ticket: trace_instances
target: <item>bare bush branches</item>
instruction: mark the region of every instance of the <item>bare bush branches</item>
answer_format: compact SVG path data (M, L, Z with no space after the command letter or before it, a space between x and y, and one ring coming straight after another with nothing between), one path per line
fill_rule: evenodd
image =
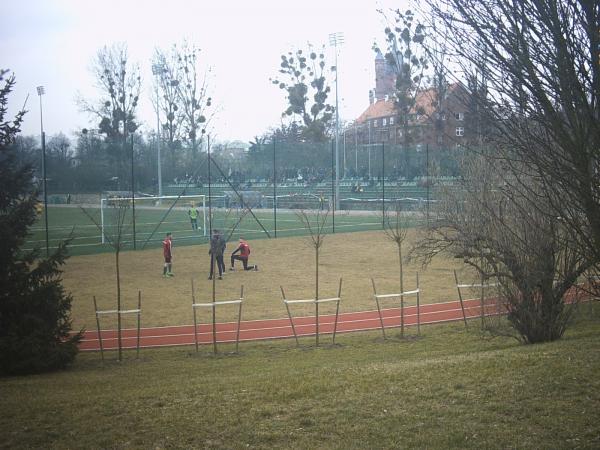
M463 179L461 183L445 190L434 210L437 220L433 222L426 235L411 252L426 261L444 251L461 258L479 273L483 281L497 280L501 306L522 341L529 343L553 340L561 337L569 321L571 309L566 306L566 299L577 280L591 267L591 262L582 255L562 219L544 212L548 199L538 179L527 172L526 168L517 173L504 171L501 162L484 156L474 156L463 162ZM507 181L518 176L521 184L528 187L527 192L515 189ZM537 196L537 204L533 206L529 197L534 192Z
M600 20L600 6L595 2L580 0L566 2L522 0L516 1L490 0L482 8L480 2L467 2L460 0L431 0L432 19L438 27L430 27L432 39L444 40L447 45L450 65L457 67L456 73L463 73L466 80L478 79L480 95L476 95L478 118L486 125L485 141L496 148L495 157L502 159L514 173L524 166L538 178L539 185L548 194L545 206L556 216L561 216L571 232L577 235L575 242L589 258L600 261L600 65L598 24ZM537 192L529 190L516 179L507 181L529 197L532 205L536 205Z

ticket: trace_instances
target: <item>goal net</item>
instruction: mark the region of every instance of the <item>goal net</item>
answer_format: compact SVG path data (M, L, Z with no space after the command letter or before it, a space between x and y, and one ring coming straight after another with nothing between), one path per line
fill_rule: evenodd
M185 196L155 196L133 197L112 196L101 199L100 205L101 243L115 241L118 234L121 242L130 242L134 239L138 242L161 242L167 232L172 232L179 241L188 239L192 240L198 237L207 235L207 211L205 195L187 195Z

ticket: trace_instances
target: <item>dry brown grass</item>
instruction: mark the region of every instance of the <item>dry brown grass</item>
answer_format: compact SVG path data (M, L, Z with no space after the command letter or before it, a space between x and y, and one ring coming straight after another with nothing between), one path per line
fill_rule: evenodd
M121 253L121 264L123 303L126 310L136 306L138 289L142 291L142 327L192 324L191 291L191 278L195 280L197 301L211 301L212 282L207 279L209 268L208 249L206 245L177 247L177 236L174 236L173 278L162 278L162 250L158 249ZM216 300L238 298L241 284L245 286L244 320L286 317L286 311L281 299L280 284L284 287L288 298L314 298L314 249L309 245L310 237L296 237L251 241L252 253L249 263L259 265L260 271L243 272L236 261L236 272L228 272L223 280L216 280ZM343 277L341 312L375 309L370 278L375 279L379 293L399 292L397 246L380 231L327 235L320 255L320 298L336 296L339 278ZM95 329L92 296L97 297L99 309L116 309L116 292L114 254L74 256L68 260L64 275L64 285L74 296L72 314L75 328ZM415 272L420 271L421 303L432 303L457 299L452 269L460 269L464 274L466 270L460 259L440 258L423 270L417 262L405 265L405 291L415 288ZM237 312L224 306L218 313L218 321L234 320ZM314 309L307 307L294 309L294 315L311 315ZM114 328L113 319L104 318L101 328ZM408 241L415 240L415 231L410 231ZM133 319L127 319L124 326L133 326ZM228 244L228 252L232 251L236 242ZM326 307L321 309L322 313L334 312Z

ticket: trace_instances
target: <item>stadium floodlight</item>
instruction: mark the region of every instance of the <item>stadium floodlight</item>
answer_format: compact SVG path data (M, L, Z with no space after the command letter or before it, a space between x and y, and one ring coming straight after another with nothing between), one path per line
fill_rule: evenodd
M329 34L329 40L330 46L334 47L335 51L335 65L336 71L335 82L336 104L336 114L335 137L335 209L339 210L340 206L339 193L339 111L338 88L338 76L339 72L338 61L338 46L344 43L344 36L342 32L337 32Z
M47 257L49 257L49 244L48 221L48 215L47 208L48 204L47 199L47 188L46 165L45 137L43 126L43 120L42 97L45 93L45 89L44 86L37 86L37 93L39 97L40 105L40 120L41 136L42 158L42 170L43 182L44 204L45 226L46 254Z
M157 160L158 182L158 196L162 198L162 181L161 158L161 147L160 140L161 136L160 127L160 119L159 115L160 111L159 104L159 84L160 76L165 72L165 68L163 64L158 63L154 63L152 66L152 71L153 75L157 77L156 80L156 107L157 129Z

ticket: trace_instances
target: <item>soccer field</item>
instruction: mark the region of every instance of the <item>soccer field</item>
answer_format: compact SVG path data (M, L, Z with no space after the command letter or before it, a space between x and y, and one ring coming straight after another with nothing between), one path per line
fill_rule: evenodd
M107 241L115 234L114 211L105 210L104 219L105 244L102 243L102 219L99 206L80 207L76 205L50 205L48 209L48 233L50 250L56 248L59 242L71 236L72 241L69 247L71 256L114 251ZM206 243L208 239L204 234L204 230L192 231L186 207L175 207L169 211L169 203L159 207L137 206L134 229L132 209L127 210L122 230L123 249L134 249L134 230L136 249L155 248L160 246L166 232L172 232L179 245L193 245ZM213 211L213 228L224 230L226 235L233 231L232 240L243 234L248 239L308 235L294 210L278 210L276 218L272 210L254 210L250 213L243 210L216 208ZM382 223L381 215L374 212L341 212L328 214L325 233L339 232L364 231L381 229ZM40 214L38 221L31 229L31 235L26 244L26 250L35 247L45 248L45 231L44 214ZM204 227L202 213L198 220L200 228ZM208 211L206 217L206 226L208 229Z
M142 296L142 327L193 324L191 284L193 279L196 302L212 301L212 281L207 280L210 262L207 244L180 246L175 234L173 256L174 278L162 278L163 257L161 248L122 252L120 258L122 309L132 309L137 305L138 291ZM259 271L244 272L236 262L236 271L226 273L223 280L216 280L216 300L231 300L239 297L241 285L244 285L243 320L250 320L286 317L286 310L282 300L280 285L284 287L288 299L307 299L315 297L315 253L308 236L249 240L251 247L250 264L259 264ZM399 293L399 275L397 246L381 231L355 232L326 235L320 255L319 274L319 296L323 298L337 295L339 280L343 278L342 299L339 312L375 310L371 277L377 284L378 293ZM72 313L75 330L84 327L89 330L96 328L93 301L95 295L100 310L116 309L115 254L103 253L77 256L68 259L64 272L64 287L74 295ZM423 270L417 261L405 264L404 287L407 291L416 288L416 274L418 270L422 304L458 299L452 269L458 269L461 280L470 281L468 271L460 259L440 258ZM237 307L224 306L217 311L217 322L237 321ZM314 305L295 305L293 316L314 315ZM103 329L114 329L117 321L112 317L105 317L101 325ZM335 313L335 305L324 304L319 311L323 314ZM229 256L236 246L236 241L227 245L225 261L229 268ZM205 323L209 321L208 312L202 311L198 321ZM387 301L382 307L398 307L398 299ZM124 327L135 327L135 318L126 318ZM415 297L407 298L407 305L415 305ZM414 239L416 232L410 231L409 240Z

